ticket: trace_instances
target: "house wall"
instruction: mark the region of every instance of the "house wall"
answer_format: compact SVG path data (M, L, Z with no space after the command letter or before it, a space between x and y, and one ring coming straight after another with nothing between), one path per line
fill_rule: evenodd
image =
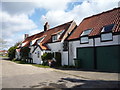
M61 42L58 42L54 43L49 43L48 46L51 50L51 52L61 52L61 56L62 62L61 60L63 66L64 65L68 65L68 51L63 51L63 43Z
M89 39L89 43L85 44L80 44L80 40L72 41L69 42L69 65L74 65L74 58L76 58L76 48L79 47L92 47L93 45L93 39Z
M32 56L33 62L34 63L38 64L42 64L41 54L42 56L43 54L43 53L39 47L38 46L34 52L33 52L31 56ZM38 51L39 53L39 58L38 55Z
M96 38L95 39L95 46L101 46L114 45L118 45L119 44L120 46L120 35L115 35L114 34L113 39L112 41L101 42L101 41L100 37Z
M49 43L48 46L51 50L53 52L62 52L63 48L62 50L62 44L64 44L60 42L56 42L54 43Z
M93 39L89 39L89 43L85 44L80 44L80 40L73 41L69 41L69 65L74 65L74 57L75 59L77 55L76 54L76 49L82 47L93 47ZM114 34L113 39L112 41L101 42L100 37L96 38L95 39L95 45L96 47L101 46L115 45L120 45L120 35L115 35Z
M20 56L20 52L18 52L16 51L15 57L16 59L20 59L21 57Z
M64 51L62 54L62 66L67 65L68 65L68 51Z

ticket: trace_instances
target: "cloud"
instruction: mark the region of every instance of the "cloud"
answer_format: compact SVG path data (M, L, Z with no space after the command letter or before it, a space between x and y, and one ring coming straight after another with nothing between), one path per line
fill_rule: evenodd
M22 0L18 1L14 0L4 0L0 5L2 6L2 10L0 10L0 25L2 25L3 38L9 42L9 45L12 45L17 42L23 39L24 33L28 33L31 35L40 32L37 25L28 17L30 16L34 13L36 8L44 8L47 12L46 14L42 15L42 16L39 20L43 25L41 25L41 28L43 28L43 26L46 21L47 20L49 23L51 27L73 20L75 20L77 23L78 25L82 20L83 18L105 11L109 10L118 6L118 2L119 0L81 0ZM68 10L71 4L72 5L74 6L69 10ZM78 3L79 4L74 5L74 3ZM79 3L80 1L82 3ZM44 18L48 18L46 19Z
M70 9L67 13L65 10L50 10L45 14L47 15L43 15L41 18L41 21L44 22L45 22L44 16L45 17L46 17L48 22L49 22L51 26L53 26L64 23L71 20L75 20L77 23L78 24L86 17L88 17L102 12L105 11L112 9L116 7L118 7L118 1L120 0L110 0L112 1L106 0L107 1L101 0L84 0L82 3L75 6L74 7L71 11Z
M6 40L9 47L10 46L11 46L15 44L15 43L20 41L23 40L22 34L23 35L24 33L28 33L28 32L37 28L36 24L31 20L29 19L27 15L23 14L15 15L11 15L8 13L4 12L0 12L0 18L1 20L0 25L2 25L2 38Z
M28 16L27 16L23 14L18 15L14 15L12 16L5 12L2 12L2 16L1 14L0 17L2 17L2 21L1 19L2 23L2 30L4 35L8 35L6 34L12 35L12 33L15 34L13 33L18 33L24 31L28 31L32 29L37 28L37 27L32 20L29 19Z

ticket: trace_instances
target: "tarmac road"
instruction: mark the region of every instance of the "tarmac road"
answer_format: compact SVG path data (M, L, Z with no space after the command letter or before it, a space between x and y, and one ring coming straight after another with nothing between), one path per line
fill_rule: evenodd
M23 64L17 64L13 62L6 60L0 60L0 66L2 66L2 70L0 68L1 73L2 71L2 76L1 74L0 77L2 77L2 88L118 88L118 81L116 80L108 81L110 80L94 80L89 78L89 79L84 77L80 77L70 74L64 73L58 70L58 71L54 69L50 68L39 68L31 65Z

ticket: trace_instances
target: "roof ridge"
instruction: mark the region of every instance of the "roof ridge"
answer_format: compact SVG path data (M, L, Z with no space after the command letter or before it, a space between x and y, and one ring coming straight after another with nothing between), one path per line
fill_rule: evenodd
M54 27L47 30L48 31L58 27L62 26L66 24L72 23L73 21L74 20L67 22L60 25L58 25Z
M82 20L88 19L92 17L93 17L106 13L119 9L120 9L120 7L116 7L118 8L114 8L110 10L101 12L101 13L96 14L85 18Z
M74 20L67 22L60 25L54 27L47 30L46 32L58 27L62 26L66 24L74 22L72 21ZM28 37L29 38L38 34L44 33L44 31L42 31L40 32L35 34Z

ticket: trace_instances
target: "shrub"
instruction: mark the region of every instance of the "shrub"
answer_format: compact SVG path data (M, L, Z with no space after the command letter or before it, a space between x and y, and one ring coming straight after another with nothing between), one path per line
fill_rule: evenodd
M51 53L44 53L41 57L43 61L43 65L48 65L48 60L51 60L53 58L53 54Z
M9 48L8 52L8 56L11 60L15 58L15 54L17 46L13 46Z
M29 56L30 48L28 47L22 47L20 51L20 53L21 59L25 60L29 58Z

